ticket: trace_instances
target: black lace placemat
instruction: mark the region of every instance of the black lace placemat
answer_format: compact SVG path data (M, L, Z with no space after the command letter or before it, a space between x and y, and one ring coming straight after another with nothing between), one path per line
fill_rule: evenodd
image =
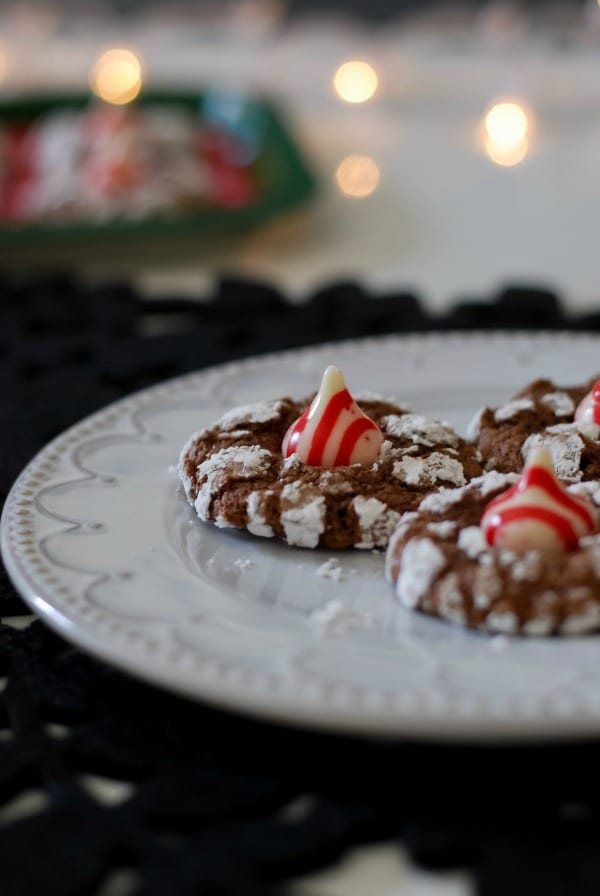
M468 867L474 872L478 896L596 896L600 891L600 790L597 780L600 745L594 742L543 746L472 746L387 742L312 733L269 725L185 701L131 679L68 645L37 621L16 629L10 620L28 612L2 572L0 578L0 671L7 683L0 695L0 820L0 896L92 896L105 892L113 875L123 896L249 896L282 892L285 883L303 873L328 866L353 846L390 838L407 848L415 861L429 868ZM199 367L275 349L382 333L491 328L600 330L600 313L568 318L556 297L545 290L509 288L492 300L465 300L443 317L431 317L412 294L369 296L357 284L341 283L321 290L302 306L291 305L270 286L224 279L210 302L143 300L125 284L90 288L65 277L20 281L0 276L0 501L27 460L51 438L85 415L134 390ZM108 803L92 785L96 775L123 783L120 800Z

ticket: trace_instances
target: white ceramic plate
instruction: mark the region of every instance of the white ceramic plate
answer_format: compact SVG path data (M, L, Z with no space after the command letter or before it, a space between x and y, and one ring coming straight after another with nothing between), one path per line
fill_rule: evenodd
M186 437L235 405L287 394L300 396L315 388L327 363L340 366L352 391L373 390L406 401L416 410L451 421L462 430L482 403L498 404L536 375L548 375L564 385L585 379L599 368L600 338L564 334L516 335L459 334L372 340L319 347L250 360L183 377L138 393L84 420L47 446L22 473L8 498L2 521L2 551L8 571L25 600L50 626L88 651L145 679L191 697L285 722L372 734L413 735L437 738L555 737L600 733L600 669L597 637L534 640L493 638L410 612L397 605L383 577L383 556L368 552L331 553L299 549L200 523L185 502L173 468Z

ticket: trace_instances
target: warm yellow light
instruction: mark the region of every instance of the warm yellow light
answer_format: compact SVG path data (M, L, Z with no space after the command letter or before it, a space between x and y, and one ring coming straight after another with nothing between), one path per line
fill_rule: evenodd
M485 118L485 127L488 137L496 144L511 147L520 144L526 137L529 123L525 110L515 102L502 102L494 105L488 112Z
M529 152L530 144L530 133L532 129L532 116L520 102L506 100L492 104L483 118L481 139L486 153L492 162L501 166L508 167L515 166L524 160Z
M355 198L364 198L372 194L378 186L380 179L380 173L378 167L372 158L366 156L352 155L345 158L340 164L336 172L336 178L339 188L345 195Z
M130 102L137 96L140 91L142 83L142 74L140 62L133 52L125 49L118 48L107 51L100 56L92 68L89 81L92 89L99 97L110 103L120 105Z
M495 163L502 166L509 167L516 165L523 161L527 155L529 147L527 138L523 137L519 142L509 145L500 142L488 137L485 142L485 150L491 160Z
M378 77L372 66L366 62L357 60L346 62L337 69L333 81L334 87L340 98L350 103L361 103L371 98L376 92L378 85Z

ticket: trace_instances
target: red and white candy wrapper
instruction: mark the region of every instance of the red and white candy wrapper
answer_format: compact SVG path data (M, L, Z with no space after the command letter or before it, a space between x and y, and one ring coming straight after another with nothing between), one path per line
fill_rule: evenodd
M541 447L531 453L526 467L517 483L489 504L483 516L481 523L488 545L518 553L524 553L530 550L573 550L577 548L581 537L598 532L598 517L596 509L590 501L567 491L557 478L549 451Z
M383 436L378 426L361 411L348 390L341 373L335 366L329 366L324 373L319 391L310 405L296 422L288 430L281 445L284 458L296 454L306 465L331 467L354 464L369 465L375 461L380 452Z
M574 418L576 422L591 422L600 426L600 379L594 385L591 391L582 399L575 412Z

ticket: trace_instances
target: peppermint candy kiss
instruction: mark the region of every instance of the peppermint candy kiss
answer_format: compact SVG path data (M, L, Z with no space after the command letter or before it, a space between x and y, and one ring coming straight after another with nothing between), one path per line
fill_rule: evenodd
M489 545L519 553L534 549L543 550L573 550L578 547L580 538L598 531L598 522L596 510L590 502L567 491L556 477L549 451L543 446L531 453L525 470L517 483L489 504L480 522Z
M324 373L319 391L310 405L296 422L288 429L282 444L282 452L285 458L297 453L300 460L307 465L331 467L353 464L369 465L378 457L383 440L383 436L377 425L361 411L349 392L340 371L335 366L329 366Z
M591 422L600 426L600 379L594 385L591 391L582 399L575 412L574 418L576 422Z

